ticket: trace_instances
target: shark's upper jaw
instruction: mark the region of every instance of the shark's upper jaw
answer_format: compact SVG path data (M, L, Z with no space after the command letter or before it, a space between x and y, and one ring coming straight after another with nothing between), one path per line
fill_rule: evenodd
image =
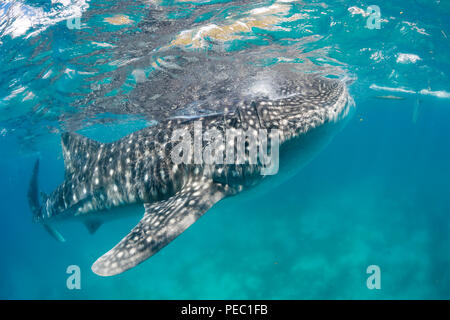
M349 97L347 88L345 84L339 80L320 77L315 77L310 81L302 82L302 87L297 87L297 91L291 95L298 95L299 99L306 108L319 111L322 114L325 121L336 121L342 116L345 111Z
M303 110L314 112L315 116L314 126L318 126L328 122L335 122L342 119L347 115L349 108L352 104L352 100L349 95L348 90L344 82L336 79L331 79L318 77L310 82L306 82L300 92L292 95L298 96L299 104Z
M267 128L276 129L280 130L285 138L294 137L306 133L311 129L321 126L329 122L336 122L344 118L347 114L352 101L345 83L335 79L331 79L315 76L303 76L297 81L289 81L289 84L282 87L278 90L279 96L273 99L264 99L258 103L258 114Z

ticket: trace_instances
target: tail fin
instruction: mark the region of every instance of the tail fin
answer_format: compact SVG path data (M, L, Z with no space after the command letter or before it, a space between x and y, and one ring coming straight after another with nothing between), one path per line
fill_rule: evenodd
M39 201L38 182L39 163L39 159L37 159L34 166L30 183L28 191L28 199L29 205L33 215L33 222L37 222L41 215L42 207ZM60 242L65 242L64 237L55 229L47 224L43 223L44 227L49 234L53 237Z

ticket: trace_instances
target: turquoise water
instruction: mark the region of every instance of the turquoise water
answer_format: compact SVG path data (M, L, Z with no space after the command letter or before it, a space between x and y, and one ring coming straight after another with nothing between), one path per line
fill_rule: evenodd
M418 299L450 299L449 201L450 149L448 126L450 116L449 1L333 1L318 1L0 1L0 191L1 233L0 297L4 299L231 299ZM67 243L57 243L38 225L32 224L26 194L34 160L41 158L40 187L48 193L65 178L59 138L62 131L76 131L102 141L111 141L152 123L165 115L172 102L177 101L184 84L195 83L209 89L219 82L213 67L224 64L223 74L232 76L231 94L253 70L268 70L278 64L292 64L297 70L353 80L350 91L355 101L355 109L346 126L321 153L296 176L266 194L251 198L244 195L220 202L195 224L155 256L137 267L115 277L103 278L91 273L90 266L97 258L116 244L137 222L135 217L104 224L95 235L90 235L79 222L60 226ZM77 264L81 270L81 290L67 290L66 267ZM368 265L379 265L381 272L381 290L369 290L366 285ZM380 29L367 29L368 5L380 6ZM147 101L156 101L161 108L146 115ZM67 20L80 17L80 29L68 27ZM164 72L175 73L178 80L159 79ZM180 56L197 58L200 62L180 61Z

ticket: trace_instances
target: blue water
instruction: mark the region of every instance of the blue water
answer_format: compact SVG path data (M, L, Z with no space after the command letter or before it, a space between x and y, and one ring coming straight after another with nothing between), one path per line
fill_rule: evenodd
M273 1L0 1L0 196L1 230L0 298L7 299L310 299L450 299L450 227L449 220L450 142L448 135L450 112L450 31L448 19L450 5L449 1ZM173 46L189 55L215 54L231 60L245 74L242 61L251 62L264 70L278 63L293 63L302 70L353 79L349 89L355 101L355 109L346 126L317 157L289 181L256 198L238 197L220 202L178 238L148 261L118 276L103 278L92 273L90 267L97 258L116 244L137 222L135 217L105 224L91 236L79 222L60 226L67 243L57 243L38 225L32 224L26 194L34 160L41 158L40 188L49 193L65 178L59 133L71 129L106 142L151 124L151 120L136 109L118 107L123 99L135 102L139 81L155 72L154 62L170 54ZM81 291L66 288L66 267L77 264L81 270ZM366 268L375 264L381 269L381 290L368 290ZM380 29L368 29L366 9L370 5L378 5L381 12ZM249 26L236 37L227 27L237 21ZM150 14L163 26L147 29L141 24ZM81 29L68 29L66 20L81 16ZM161 99L172 99L178 94L169 87ZM214 31L204 27L212 24L220 27ZM205 84L212 80L204 72Z

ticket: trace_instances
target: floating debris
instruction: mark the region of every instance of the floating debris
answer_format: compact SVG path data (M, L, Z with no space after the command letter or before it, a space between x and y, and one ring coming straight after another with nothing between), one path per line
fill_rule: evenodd
M399 53L397 57L397 58L396 62L399 63L403 64L412 63L414 64L415 63L418 61L423 60L417 55L413 54Z
M400 96L388 95L386 96L375 96L375 98L379 99L396 100L405 100L405 98Z
M115 25L124 25L131 24L133 21L128 16L124 15L114 15L116 16L104 18L104 21L110 24Z
M416 99L413 111L412 120L413 123L415 124L417 121L419 115L419 111L420 101L419 99Z
M280 30L289 31L289 29L280 26L282 23L309 19L308 13L287 16L291 9L291 5L284 3L276 3L266 8L257 8L247 12L248 16L223 25L219 25L212 23L198 28L190 29L183 31L170 43L169 47L176 46L191 46L194 48L204 48L208 43L208 39L212 39L216 41L223 42L234 40L242 38L242 33L251 32L253 28L258 28L270 30Z

